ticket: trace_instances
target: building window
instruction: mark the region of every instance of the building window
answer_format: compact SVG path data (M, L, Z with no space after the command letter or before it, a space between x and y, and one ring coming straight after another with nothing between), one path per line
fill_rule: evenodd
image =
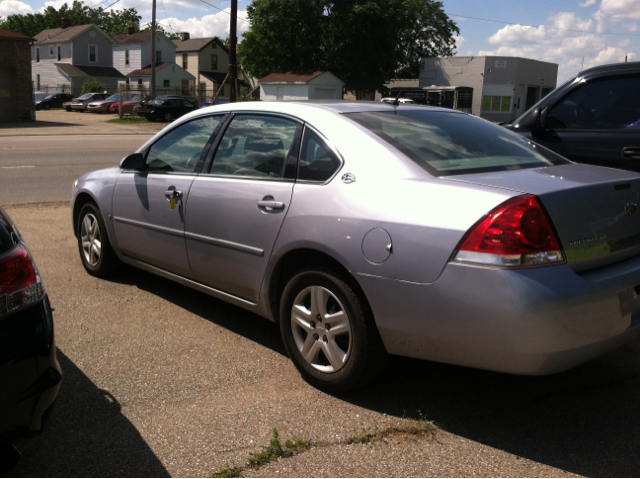
M52 46L50 46L50 57L53 57L54 55L54 47Z
M36 74L36 90L40 90L40 74Z
M482 96L482 102L481 111L490 112L495 112L506 113L510 112L511 108L511 97L487 96Z
M215 71L217 68L218 63L217 62L217 56L216 54L212 54L211 57L211 69Z
M89 57L88 61L91 63L97 63L98 61L98 46L94 44L91 44L87 47L89 48L88 53L89 53Z
M57 45L57 61L61 61L61 45Z
M183 53L182 58L182 66L185 70L188 69L188 53Z
M157 65L161 63L162 63L162 56L161 51L156 51L156 63Z
M35 50L36 54L36 61L37 63L40 62L40 51L38 47L37 46Z
M168 89L170 88L170 80L165 79L164 81L163 79L163 88Z
M143 87L143 83L142 79L138 79L138 89L141 89Z
M128 66L130 65L130 56L129 58L130 53L129 50L125 50L125 65Z

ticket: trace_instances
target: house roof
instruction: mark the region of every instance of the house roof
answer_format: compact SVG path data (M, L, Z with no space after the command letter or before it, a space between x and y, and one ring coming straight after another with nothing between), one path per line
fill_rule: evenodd
M141 44L151 38L151 31L145 32L137 32L129 35L123 34L111 35L111 38L119 45L132 45Z
M143 76L150 75L151 71L151 65L149 65L144 68L135 70L127 74L126 76ZM166 67L174 63L172 62L164 62L156 66L155 71L157 72Z
M55 66L67 75L71 77L81 77L85 76L90 77L107 77L124 78L124 76L116 69L112 67L88 66L79 66L68 63L55 63Z
M270 74L263 78L258 80L258 82L307 82L319 76L326 71L316 71L314 72L297 72L275 73Z
M199 51L213 41L215 41L227 54L229 51L220 40L218 37L207 37L203 38L195 38L187 40L173 40L173 42L176 46L176 53L194 51Z
M223 72L211 72L201 71L200 74L209 80L215 83L221 84L225 80L227 73ZM241 84L243 86L248 87L252 86L245 81L240 78L237 78L238 84Z
M0 29L0 39L6 39L24 41L30 41L34 40L33 38L20 34L6 30Z
M44 30L39 33L35 36L36 43L55 42L70 40L93 26L92 24L85 25L73 26L65 29L59 28Z

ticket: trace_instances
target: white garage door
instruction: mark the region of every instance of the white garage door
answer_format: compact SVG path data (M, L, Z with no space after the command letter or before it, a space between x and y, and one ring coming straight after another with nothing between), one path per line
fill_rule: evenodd
M336 99L336 90L334 89L324 89L316 88L315 91L315 99Z

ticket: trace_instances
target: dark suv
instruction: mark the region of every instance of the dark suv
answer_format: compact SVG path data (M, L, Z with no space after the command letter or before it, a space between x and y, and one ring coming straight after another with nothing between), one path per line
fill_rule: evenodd
M576 162L612 167L640 172L640 61L599 66L583 71L549 94L512 123L506 127Z

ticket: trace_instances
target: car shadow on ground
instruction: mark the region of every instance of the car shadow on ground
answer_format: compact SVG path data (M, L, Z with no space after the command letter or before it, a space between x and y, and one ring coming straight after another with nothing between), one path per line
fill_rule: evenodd
M22 461L8 473L6 477L170 477L167 471L133 425L121 412L120 403L108 392L100 389L59 349L57 354L63 373L63 380L54 410L49 421L41 434L27 441L21 441L15 445L22 451Z
M393 357L386 372L371 385L352 393L339 395L340 399L365 408L398 417L417 417L422 414L448 432L537 462L585 476L606 477L640 477L640 457L636 453L640 438L640 416L637 405L640 401L640 340L579 367L552 376L517 376L405 358ZM136 286L173 303L199 316L285 356L278 326L247 311L157 276L128 267L124 273L110 280Z
M14 129L37 128L66 127L75 127L82 126L82 124L77 123L42 121L37 120L35 121L7 123L2 123L2 129Z

